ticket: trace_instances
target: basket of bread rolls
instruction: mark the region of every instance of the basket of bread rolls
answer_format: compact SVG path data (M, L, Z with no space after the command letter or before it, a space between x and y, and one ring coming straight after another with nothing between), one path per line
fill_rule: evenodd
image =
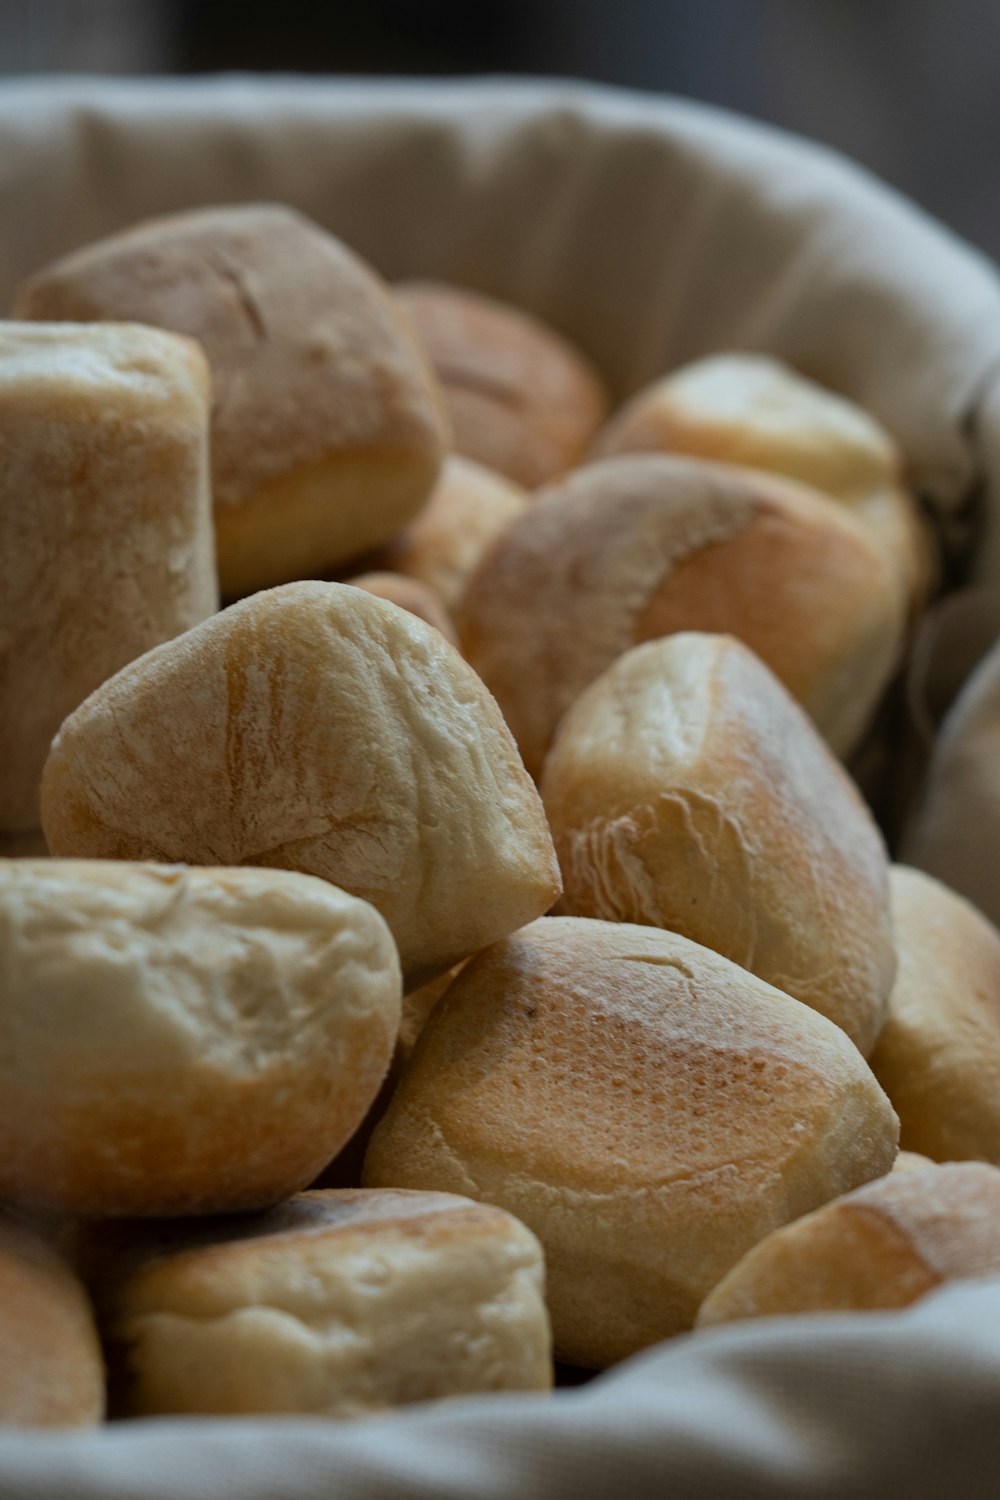
M0 1494L7 1496L483 1496L996 1494L1000 1459L991 1411L1000 1395L1000 806L990 750L1000 719L994 583L1000 571L1000 284L991 266L846 162L760 127L687 105L578 86L234 80L24 83L0 92L0 582ZM977 646L938 627L976 595Z

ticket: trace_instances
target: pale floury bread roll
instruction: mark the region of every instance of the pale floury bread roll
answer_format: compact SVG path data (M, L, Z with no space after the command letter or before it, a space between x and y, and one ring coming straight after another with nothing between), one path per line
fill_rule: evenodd
M199 339L209 357L215 393L212 435L213 484L220 576L224 595L233 596L299 577L316 576L340 561L384 541L416 514L435 480L445 444L444 414L429 369L393 299L374 272L335 238L289 207L255 204L195 210L149 221L76 252L35 275L18 293L16 315L35 319L130 320L166 327Z
M679 369L637 393L608 424L594 450L603 456L640 451L676 452L760 468L786 475L848 504L890 560L914 609L924 603L936 580L937 567L933 536L904 484L902 455L890 435L864 409L801 375L776 359L754 353L718 354Z
M1000 1171L988 1165L966 1163L928 1166L924 1170L896 1171L774 1232L746 1255L709 1295L698 1314L699 1329L739 1319L799 1313L854 1312L905 1307L947 1282L1000 1275Z
M631 649L590 686L566 714L546 763L540 787L563 874L562 913L647 924L678 932L713 949L815 1009L843 1028L866 1056L881 1031L896 965L889 902L887 857L878 828L853 784L800 709L757 657L731 637L683 633Z
M470 460L451 454L446 460L440 477L423 511L378 555L379 565L416 579L433 589L449 609L458 602L473 571L497 536L530 505L528 494L511 481Z
M454 627L442 602L432 590L416 579L388 571L372 571L348 577L345 582L383 599L407 611L435 628L453 645L458 645Z
M608 395L601 378L585 357L555 330L523 310L458 286L431 282L411 282L395 286L396 295L432 365L443 390L457 452L530 488L579 463L608 412Z
M83 1286L49 1244L36 1233L5 1217L0 1220L0 1427L88 1427L101 1422L105 1406L104 1364L93 1313Z
M909 1172L920 1171L935 1165L932 1159L915 1152L900 1149L892 1168L892 1172Z
M0 1194L1 1199L94 1217L224 1212L268 1206L309 1183L350 1136L378 1091L390 1059L400 1018L400 969L388 928L372 907L321 881L282 870L206 869L52 859L0 862Z
M896 1153L897 1119L869 1069L844 1033L813 1011L688 939L650 928L570 918L545 918L470 961L433 1012L365 1160L367 1184L463 1192L507 1209L535 1231L545 1248L548 1295L557 1355L574 1364L601 1367L690 1326L703 1296L747 1250L772 1229L889 1170Z
M891 871L891 895L899 968L889 1001L887 1021L871 1063L899 1113L903 1146L939 1161L981 1159L1000 1166L1000 933L975 907L933 878L913 869L897 865Z
M494 1391L539 1391L552 1385L551 1338L544 1301L542 1253L536 1238L509 1214L466 1198L438 1193L331 1191L304 1193L264 1215L180 1224L96 1226L82 1236L79 1252L95 1292L110 1354L114 1411L120 1415L302 1413L354 1418L421 1400Z
M52 747L43 782L43 823L52 852L103 858L147 858L290 868L321 876L373 903L388 922L399 949L408 990L547 910L560 892L558 866L540 802L497 707L476 675L434 628L385 601L347 585L313 582L288 585L242 601L164 649L149 654L104 685L64 724Z
M0 831L28 830L39 823L39 784L50 741L62 721L91 691L128 661L206 618L218 607L208 476L209 377L204 358L192 342L152 329L127 325L97 326L0 323L0 741Z
M537 776L562 713L624 650L643 641L684 630L731 633L755 650L805 708L837 753L846 754L859 739L894 668L903 631L903 606L883 558L844 507L780 478L730 466L674 457L636 455L589 465L548 490L504 532L480 564L455 615L464 653L498 699L530 771Z

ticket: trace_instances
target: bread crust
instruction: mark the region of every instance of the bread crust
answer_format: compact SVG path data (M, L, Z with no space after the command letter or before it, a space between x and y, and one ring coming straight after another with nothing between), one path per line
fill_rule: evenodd
M94 1426L103 1420L105 1405L104 1363L93 1312L83 1286L55 1250L40 1236L6 1216L0 1219L0 1427L73 1428Z
M0 1022L0 1197L65 1213L102 1216L223 1212L265 1207L309 1183L349 1138L379 1090L399 1028L401 987L397 955L385 923L369 905L308 876L266 869L209 869L51 859L0 862L0 957L6 979Z
M803 377L781 361L759 354L733 353L711 356L675 371L641 390L617 413L598 438L594 453L605 457L628 452L674 452L766 470L813 487L848 506L886 556L906 596L908 609L915 615L926 602L937 580L938 562L933 536L904 482L902 455L890 436L870 414L843 397Z
M251 204L190 211L147 221L64 258L25 282L16 299L17 316L34 319L133 320L169 328L200 340L211 366L215 397L212 427L212 473L220 576L223 596L232 597L302 576L313 576L389 538L417 513L437 477L447 437L443 409L425 361L387 289L373 271L343 244L299 213L276 204Z
M541 1247L528 1230L503 1211L450 1194L354 1191L305 1192L265 1215L185 1224L95 1226L77 1236L77 1252L95 1292L109 1349L116 1411L130 1415L310 1412L342 1417L369 1415L408 1402L487 1391L548 1389L552 1382L551 1339L544 1299Z
M947 1281L993 1275L1000 1273L1000 1170L980 1164L962 1163L891 1173L778 1230L755 1247L713 1290L699 1312L697 1325L700 1329L736 1319L798 1313L846 1312L906 1307Z
M852 783L796 704L754 654L731 637L681 633L631 649L586 690L566 714L546 763L540 786L564 879L560 913L661 926L713 949L828 1017L847 1032L865 1056L871 1052L884 1021L896 964L889 907L887 855L875 823Z
M457 452L531 489L578 463L607 414L609 399L600 377L584 356L556 331L523 310L458 286L432 282L410 282L397 285L394 290L443 388Z
M584 688L629 647L670 632L693 630L732 634L756 651L805 709L838 755L849 752L866 726L898 658L904 607L881 555L843 506L783 479L727 465L661 455L631 455L588 465L542 493L523 517L513 522L484 557L454 614L463 652L495 694L532 774L537 777L559 721Z
M471 460L452 454L446 459L439 479L422 511L393 541L369 560L372 566L387 568L421 581L438 595L449 610L458 602L468 581L486 551L511 522L529 507L529 493L504 477Z
M149 654L104 685L63 725L50 753L43 784L43 822L52 852L94 858L146 858L202 864L258 864L316 874L369 901L385 916L398 947L408 990L548 909L561 890L557 864L541 803L494 702L474 673L435 629L383 600L343 584L311 582L285 585L236 604L166 648Z
M688 939L650 928L573 918L543 918L471 961L451 985L419 1036L411 1062L367 1151L366 1184L461 1192L505 1207L535 1231L544 1247L557 1358L599 1368L690 1326L702 1297L749 1247L778 1225L892 1167L898 1122L870 1071L843 1032L814 1012Z
M889 1000L886 1024L872 1056L872 1066L901 1117L901 1140L906 1148L939 1161L978 1159L1000 1166L1000 933L973 905L930 876L902 865L891 870L890 885L899 967Z
M27 831L39 823L39 784L49 745L61 722L91 691L129 661L207 618L218 606L208 473L209 375L202 353L190 340L130 323L100 326L6 322L0 325L0 585L0 831Z

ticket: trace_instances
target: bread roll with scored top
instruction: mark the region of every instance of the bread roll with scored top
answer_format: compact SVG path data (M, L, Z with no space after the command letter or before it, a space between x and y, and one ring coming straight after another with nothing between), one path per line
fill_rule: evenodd
M102 1420L105 1404L104 1364L93 1313L83 1286L49 1244L36 1233L4 1216L0 1218L0 1427L56 1428L93 1426Z
M902 1141L907 1148L940 1161L980 1159L1000 1166L1000 933L975 907L932 877L902 865L891 870L890 887L899 968L889 1000L886 1024L872 1057L872 1065L900 1115Z
M157 330L130 325L88 326L7 322L0 326L0 638L0 832L22 832L38 826L40 777L50 742L63 719L98 685L133 658L205 619L218 607L208 476L209 377L204 358L191 342Z
M212 477L221 587L228 598L302 576L316 576L339 562L385 541L417 514L437 476L446 439L443 411L429 369L393 299L375 273L339 241L296 211L273 203L199 209L147 221L70 255L32 277L17 294L16 316L35 319L132 320L168 328L200 340L211 366L215 397L212 431Z
M396 297L409 319L443 389L457 452L531 489L579 462L608 412L608 396L600 377L583 355L553 329L521 309L457 286L431 282L410 282L395 286Z
M608 424L594 448L602 457L631 452L673 452L770 470L811 486L849 505L889 560L914 611L925 602L937 578L937 562L933 536L904 484L902 456L889 434L864 409L795 372L782 362L757 353L716 354L673 372L637 393Z
M620 657L568 710L547 760L540 787L563 874L562 913L663 927L708 946L830 1018L868 1055L882 1028L896 964L889 907L888 862L880 834L856 789L800 709L755 655L731 637L683 633L635 647Z
M364 1173L367 1184L461 1192L504 1207L535 1231L545 1248L548 1294L557 1358L599 1368L691 1325L704 1295L750 1247L772 1229L889 1170L896 1155L897 1120L868 1067L843 1032L816 1013L690 940L656 929L575 918L544 918L473 959L451 985L419 1036L410 1064L369 1147Z
M490 1391L539 1391L552 1385L551 1338L543 1297L543 1263L537 1239L507 1213L457 1196L434 1193L331 1191L303 1193L264 1215L179 1224L94 1226L78 1237L78 1251L92 1281L110 1354L116 1409L128 1415L294 1413L355 1417L422 1400Z
M439 479L427 503L415 520L372 559L373 564L417 579L433 590L450 610L459 600L469 579L485 552L506 527L529 507L529 496L523 489L481 465L452 454L446 460Z
M0 862L0 965L5 977L0 1017L0 1196L6 1200L90 1216L187 1214L264 1208L310 1182L350 1136L373 1101L388 1067L400 1019L401 976L388 928L371 906L306 875L263 869L194 869L97 861L46 860Z
M987 1165L970 1164L931 1165L923 1170L893 1172L778 1230L751 1250L712 1291L700 1310L696 1326L703 1328L738 1319L800 1313L854 1312L905 1307L947 1282L1000 1274L1000 1171Z
M755 650L804 708L839 755L851 749L865 728L897 659L904 609L882 556L844 507L780 478L730 466L658 455L635 455L589 465L547 490L494 544L473 576L455 616L464 653L497 698L532 774L538 775L560 718L582 691L629 646L687 629L733 634Z
M560 892L558 869L541 803L495 704L476 675L433 627L356 587L312 581L286 586L248 598L116 676L65 722L53 745L43 780L43 823L52 852L99 858L155 858L193 863L258 864L316 874L373 903L386 919L397 943L408 990L548 909Z

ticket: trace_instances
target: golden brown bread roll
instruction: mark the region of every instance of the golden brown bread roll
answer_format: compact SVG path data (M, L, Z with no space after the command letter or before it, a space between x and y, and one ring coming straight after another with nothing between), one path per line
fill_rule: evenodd
M563 875L564 893L559 909L566 914L646 924L681 933L736 962L839 1024L867 1056L882 1027L895 968L886 853L874 821L852 783L793 700L752 652L730 637L682 633L630 649L590 686L566 714L546 762L540 787Z
M889 1000L887 1022L872 1057L872 1066L899 1113L903 1146L939 1161L981 1159L1000 1166L1000 933L976 908L935 879L914 869L896 865L891 871L890 886L899 968Z
M542 1252L534 1236L507 1213L449 1194L345 1191L304 1193L264 1215L175 1224L98 1225L83 1233L77 1248L92 1280L110 1353L116 1410L129 1415L295 1412L354 1417L421 1400L490 1391L547 1389L552 1380L549 1326L544 1304Z
M27 281L16 299L16 316L35 319L130 320L166 327L199 339L209 359L216 398L212 426L212 472L222 593L230 597L298 577L310 577L389 538L416 514L434 482L443 454L445 429L440 399L411 331L379 278L344 245L300 214L280 205L253 204L194 210L148 221L68 256Z
M591 464L549 489L502 534L477 569L455 614L463 651L497 698L531 772L537 775L561 715L589 684L630 646L684 629L733 634L754 649L807 711L838 754L847 754L865 727L896 662L903 624L903 605L882 557L844 507L782 479L730 466L665 456L637 455Z
M439 631L454 646L458 644L452 622L439 598L427 587L418 580L388 571L372 571L348 577L345 582L383 599L407 611Z
M100 858L152 858L193 863L260 864L317 874L372 902L386 918L399 949L408 990L548 909L560 891L558 868L540 801L497 708L474 673L432 627L378 598L342 584L311 582L288 585L242 601L166 648L150 653L103 686L67 720L53 744L43 780L43 823L52 852Z
M101 327L7 322L0 326L0 642L0 831L28 831L39 823L39 784L50 741L64 718L97 686L130 660L209 616L218 606L208 478L209 378L203 355L190 341L132 324Z
M474 569L498 535L529 506L528 493L507 479L470 460L450 454L426 505L412 522L376 556L375 564L417 579L434 590L449 609L457 603Z
M545 1251L548 1295L558 1358L599 1368L691 1325L701 1299L742 1254L772 1229L892 1167L898 1122L859 1052L836 1026L733 964L684 938L655 929L576 918L544 918L470 961L434 1010L367 1154L366 1184L462 1192L508 1209L538 1234Z
M553 329L521 309L457 286L431 282L408 282L394 289L443 388L457 452L531 489L579 462L608 412L608 395L598 374L582 354Z
M400 976L390 933L374 909L319 880L285 871L202 869L52 859L0 862L0 967L5 975L0 1021L0 1198L82 1215L153 1215L232 1211L267 1206L308 1183L349 1137L373 1100L388 1066L400 1018Z
M93 1315L85 1290L61 1258L39 1235L8 1219L0 1217L0 1427L90 1427L102 1421L105 1404L104 1363Z
M708 1295L696 1320L699 1329L734 1320L797 1313L829 1313L906 1307L942 1284L952 1281L1000 1274L1000 1171L988 1165L970 1164L932 1165L921 1171L895 1171L774 1232L750 1251Z
M924 604L936 581L937 565L933 536L904 485L902 456L889 434L862 408L800 375L777 359L750 353L717 354L681 368L637 393L615 416L598 439L595 451L605 457L628 452L675 452L754 467L786 475L848 504L890 561L914 610Z

